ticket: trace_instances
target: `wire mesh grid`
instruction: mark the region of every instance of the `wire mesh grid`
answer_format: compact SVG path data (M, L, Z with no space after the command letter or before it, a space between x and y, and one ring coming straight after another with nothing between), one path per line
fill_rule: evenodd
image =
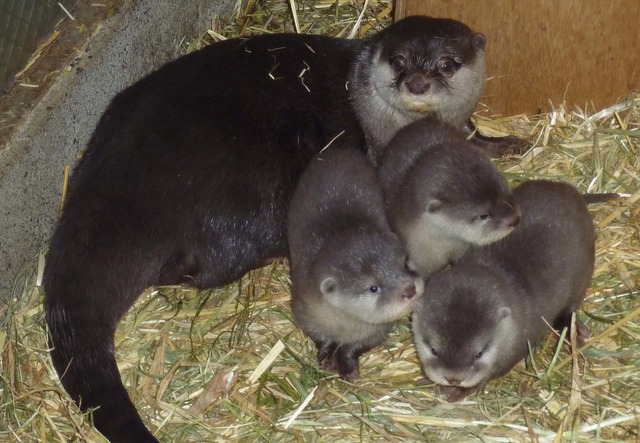
M0 90L4 91L11 82L15 74L25 66L33 52L41 41L47 38L53 30L57 22L67 16L63 8L69 10L78 0L0 0Z

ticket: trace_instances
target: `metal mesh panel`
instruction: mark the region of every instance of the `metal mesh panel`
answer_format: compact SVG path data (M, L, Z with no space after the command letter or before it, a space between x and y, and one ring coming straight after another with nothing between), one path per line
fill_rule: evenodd
M62 4L69 10L78 0L0 0L0 90L4 90L13 78L13 76L25 66L38 44L49 36L58 21L66 15L58 3Z

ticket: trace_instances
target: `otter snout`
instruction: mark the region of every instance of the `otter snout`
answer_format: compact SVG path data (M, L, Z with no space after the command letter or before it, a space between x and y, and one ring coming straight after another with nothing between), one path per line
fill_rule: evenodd
M405 82L406 86L409 92L416 95L421 95L425 93L430 87L430 82L428 78L424 74L418 73L413 73Z
M500 212L502 212L504 217L503 220L504 225L510 228L514 228L520 223L521 217L521 210L515 199L512 198L507 200L502 201L500 207Z
M519 209L518 207L518 211L509 218L506 221L508 227L515 228L519 223L521 219L521 214Z
M462 381L461 377L449 375L444 377L445 379L449 384L450 385L455 386L459 385Z
M414 277L412 282L407 284L407 285L400 295L401 299L410 300L414 298L418 298L423 295L424 289L424 280L417 273L411 272Z
M401 295L402 298L407 299L411 299L415 296L417 292L416 289L415 284L410 284L404 291Z

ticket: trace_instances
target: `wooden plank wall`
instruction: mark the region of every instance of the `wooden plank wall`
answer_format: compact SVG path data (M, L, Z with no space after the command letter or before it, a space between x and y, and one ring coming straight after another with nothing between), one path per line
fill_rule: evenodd
M551 110L549 99L556 107L565 97L568 108L592 103L597 110L611 105L634 89L640 89L640 1L634 0L395 0L395 19L418 14L455 18L487 36L487 49L486 53L488 81L482 101L496 113L507 115Z

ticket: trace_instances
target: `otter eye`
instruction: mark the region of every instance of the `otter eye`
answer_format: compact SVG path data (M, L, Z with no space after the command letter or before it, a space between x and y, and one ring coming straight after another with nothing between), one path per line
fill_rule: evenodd
M369 288L369 292L375 294L379 292L380 290L380 288L379 287L374 285Z
M491 218L490 214L486 213L475 216L473 219L473 221L485 221L490 219Z
M404 57L402 56L395 56L390 60L390 64L395 73L398 74L402 73L405 70L406 66L406 61Z
M476 359L480 359L482 357L483 353L483 351L479 351L481 352L478 352L475 356Z
M448 57L443 57L438 63L438 69L441 74L447 76L451 76L454 72L455 74L456 68L457 68L455 63L452 59Z
M435 356L438 356L438 353L435 348L432 347L431 349L431 353Z

